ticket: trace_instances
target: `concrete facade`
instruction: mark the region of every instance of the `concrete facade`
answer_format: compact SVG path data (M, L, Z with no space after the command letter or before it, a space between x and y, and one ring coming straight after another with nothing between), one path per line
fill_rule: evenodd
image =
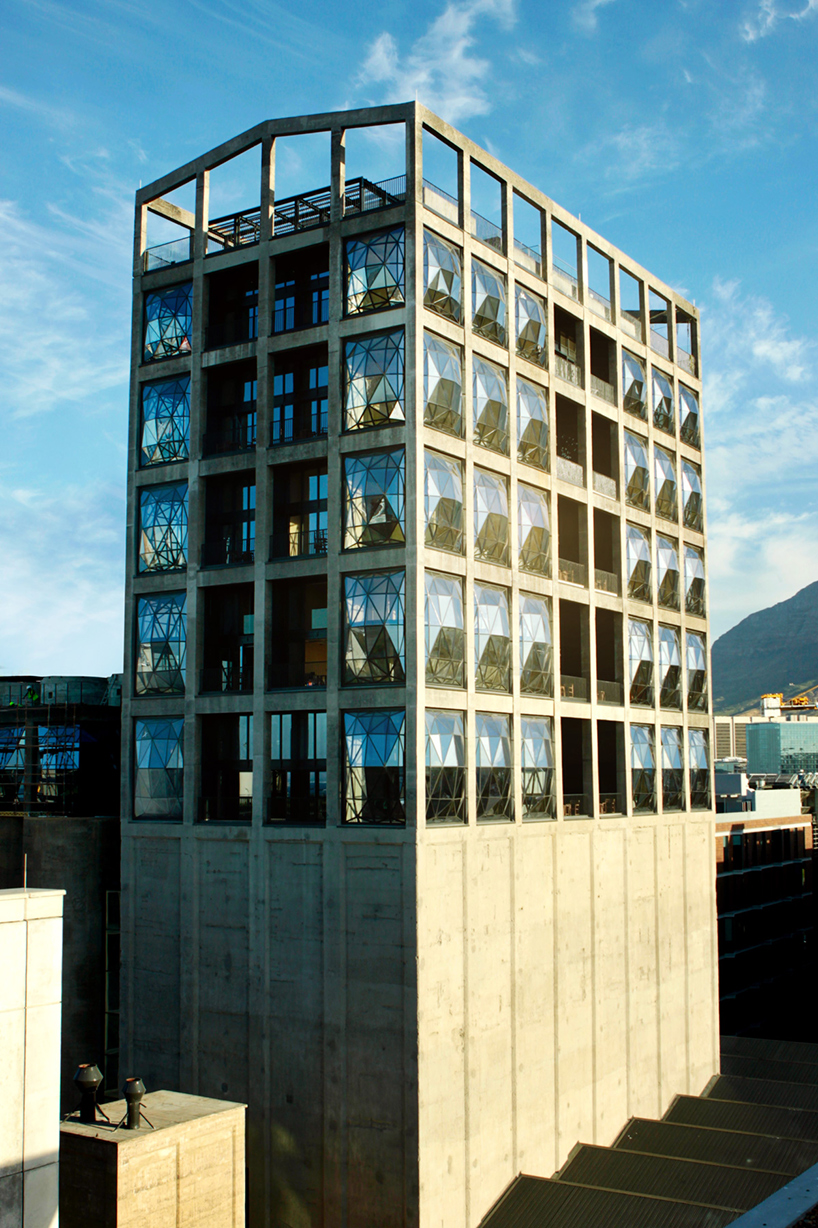
M183 1228L243 1228L245 1221L245 1106L167 1091L148 1093L141 1102L145 1118L136 1130L121 1125L128 1109L124 1100L109 1102L104 1107L111 1121L84 1125L74 1116L60 1125L60 1212L63 1228Z
M13 889L0 891L0 967L3 971L0 992L0 1050L4 1056L0 1078L0 1221L7 1228L57 1228L59 1175L59 1088L63 890Z
M609 1143L630 1113L661 1114L676 1092L699 1092L718 1066L705 521L661 477L661 467L704 477L699 414L695 442L681 430L681 389L701 398L696 309L525 181L416 103L395 107L267 122L138 192L135 252L122 791L123 1061L149 1084L247 1100L250 1223L263 1224L284 1201L305 1225L472 1227L519 1170L550 1174L578 1140ZM402 676L360 686L351 677L348 578L405 572ZM343 489L350 460L403 449L405 463L404 541L353 549L343 534L351 513ZM404 721L402 796L388 823L364 822L351 804L354 719L397 713ZM275 811L281 714L326 713L325 815ZM350 387L342 372L353 342L401 332L406 365L401 410L364 429L350 429ZM287 688L273 674L284 582L326 583L325 666ZM329 134L326 209L313 226L278 225L292 207L276 190L276 141L317 131ZM405 133L406 186L352 209L345 159L346 134L390 123ZM462 582L463 685L427 682L424 572ZM304 439L277 436L277 374L309 346L320 347L327 367L326 427ZM349 242L402 229L405 255L402 297L366 313L349 307ZM299 464L326 472L325 551L266 551L277 530L277 501ZM438 822L430 812L426 712L451 715L463 725L460 821ZM213 384L234 364L251 363L257 384L253 444L215 452L208 444ZM187 613L186 681L146 691L144 609L162 595ZM459 462L464 505L460 551L429 545L424 494L425 452ZM236 217L232 247L209 219L210 174L250 148L260 151L261 203ZM424 332L461 353L463 431L441 430L425 422ZM189 443L172 460L145 449L143 398L153 385L189 380ZM327 315L295 331L274 326L290 268L327 250ZM508 685L476 673L475 597L481 585L502 596L508 616ZM222 651L222 686L208 682L212 606L231 585L253 594L235 670ZM253 480L256 549L209 541L213 491ZM174 485L188 501L187 548L155 567L157 534L145 546L145 507ZM236 720L253 746L236 757L239 785L229 813L208 789L216 717ZM463 285L459 320L429 306L424 231L458 251ZM218 345L213 329L225 273L257 287L257 336ZM519 627L529 597L547 608L554 648L550 687L527 688ZM475 523L477 475L504 486L509 503L507 557L486 558ZM147 312L177 287L191 305L187 332L161 360L145 353ZM477 429L473 377L482 361L508 388L508 441L495 443ZM514 390L521 379L543 395L550 427L539 464L524 458ZM506 339L472 327L473 279L482 269L506 287ZM537 568L522 559L524 490L545 499L553 534ZM188 261L146 250L149 211L189 229ZM676 412L633 408L622 350L642 366L646 390L666 380ZM455 161L457 186L448 197L423 173L424 142L439 140ZM549 729L551 758L538 777L526 765L525 719ZM498 221L486 222L471 205L471 178L485 171L498 188ZM522 346L525 295L542 304L547 338L540 355ZM505 777L477 758L495 753L484 718L507 722ZM575 238L575 273L553 260L552 237L561 225ZM520 202L539 217L539 245L514 241ZM668 629L677 645L676 684L655 685ZM182 184L196 183L195 211L163 199ZM663 729L681 746L681 766L663 760ZM700 581L678 591L687 546ZM590 284L599 259L608 264L608 295ZM154 747L166 766L149 778L146 729ZM627 434L650 457L640 480ZM634 642L652 668L627 670ZM688 753L696 738L705 758L696 775ZM320 603L304 651L320 637ZM641 574L632 541L646 542Z

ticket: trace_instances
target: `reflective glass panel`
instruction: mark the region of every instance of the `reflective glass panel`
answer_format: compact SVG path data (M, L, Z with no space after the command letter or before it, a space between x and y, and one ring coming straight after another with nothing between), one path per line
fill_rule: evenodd
M459 554L463 552L464 542L462 465L459 460L426 450L424 456L425 471L424 476L425 542L427 546Z
M186 593L162 593L137 598L137 632L135 682L135 695L183 693L185 688L186 634Z
M679 388L681 424L680 422L680 432L682 441L696 448L700 448L700 419L698 399L695 394L680 383Z
M653 706L654 702L653 659L652 628L651 624L630 618L628 625L629 639L629 667L630 703Z
M689 631L686 634L687 697L689 709L696 711L707 711L708 704L707 691L707 658L704 637L700 634Z
M346 241L347 313L352 314L385 307L404 304L404 229L402 225L387 231Z
M477 712L475 718L475 751L477 818L511 819L513 814L512 795L512 763L510 717L503 715Z
M424 306L453 321L460 323L462 308L462 258L458 249L430 231L424 229Z
M652 374L653 406L653 419L655 427L672 434L675 430L675 415L672 385L668 379L653 367Z
M690 801L693 808L702 808L706 809L710 807L710 778L708 736L706 730L690 729L688 733L688 754L690 785Z
M656 776L654 746L654 732L652 727L639 725L630 725L632 806L634 812L656 812L655 788L656 784Z
M140 451L140 465L145 466L189 459L189 411L190 378L185 376L173 380L143 385Z
M191 347L192 312L192 282L180 286L149 292L145 296L144 341L144 362L173 357L190 353Z
M622 354L622 369L623 407L625 411L633 414L647 421L647 390L645 369L643 364L639 358L623 349Z
M507 486L503 478L475 468L474 475L474 508L475 558L508 566L509 562L509 522Z
M404 421L404 329L397 329L387 333L367 335L345 342L344 393L344 426L346 431Z
M472 327L474 332L502 346L507 344L506 305L506 291L505 278L478 260L472 258Z
M685 604L687 613L704 617L706 611L705 594L705 579L703 555L701 551L689 545L684 546Z
M664 708L680 709L682 705L682 676L680 634L677 629L660 624L658 631L660 706Z
M165 819L182 817L183 784L183 743L184 721L180 717L136 719L135 725L134 817Z
M352 548L391 544L402 544L405 540L405 497L404 450L400 448L389 451L362 455L347 455L344 459L345 503L345 521L344 548Z
M405 824L405 769L404 760L405 710L360 710L344 713L344 823Z
M553 650L550 603L548 598L521 593L519 599L520 639L520 688L522 693L549 696L553 695Z
M153 487L143 487L140 491L139 572L144 572L180 569L186 567L186 557L188 533L188 482L181 482L172 484Z
M521 765L523 819L552 819L556 818L554 787L553 723L551 717L538 717L522 716L521 721L521 745L520 749Z
M682 486L683 518L685 526L702 532L703 522L702 492L700 470L696 467L683 459L682 464Z
M405 682L405 571L385 573L370 573L344 577L345 613L345 683L374 684Z
M547 367L547 309L543 299L528 290L518 282L515 287L517 354L540 367Z
M462 407L462 352L460 348L428 332L424 332L424 420L427 425L458 437L463 434Z
M545 576L550 575L551 541L550 522L547 495L543 491L518 483L517 489L518 503L518 552L520 569L526 571Z
M466 799L464 713L446 710L426 710L426 819L428 823L441 822L466 822Z
M426 684L453 687L463 687L465 679L465 665L463 587L461 578L426 571L425 580L425 630Z
M475 355L473 359L473 390L474 442L493 451L508 455L509 449L509 422L507 376L503 370Z
M661 535L657 534L656 539L656 556L658 600L660 606L667 609L678 610L680 606L679 583L679 568L677 546L672 540Z
M662 783L663 809L669 811L685 809L684 792L684 766L682 736L682 729L675 727L662 727L661 733L662 751Z
M628 431L624 431L624 456L626 487L626 501L629 505L649 510L650 504L650 479L646 443Z
M548 415L547 393L545 389L531 383L518 376L516 383L518 455L519 460L548 471L549 467Z
M508 594L507 590L475 582L474 587L475 678L477 688L506 692L510 690L511 647Z
M674 457L662 447L654 446L654 485L657 516L674 522L678 520L678 498L676 474Z
M650 603L652 599L651 586L651 553L648 532L629 522L626 526L626 553L628 584L628 597Z

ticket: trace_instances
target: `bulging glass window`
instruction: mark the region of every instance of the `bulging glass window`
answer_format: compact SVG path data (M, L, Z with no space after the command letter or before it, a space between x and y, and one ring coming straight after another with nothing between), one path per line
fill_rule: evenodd
M652 374L653 408L653 421L656 428L672 434L675 430L675 412L672 385L668 378L653 367Z
M686 635L687 694L688 708L695 711L707 711L708 704L707 691L707 661L704 637L700 634L688 631Z
M482 470L474 469L474 503L475 559L509 566L509 527L508 494L505 479Z
M466 799L464 713L447 710L426 710L426 823L449 822L466 823Z
M700 434L700 418L698 397L690 390L680 383L679 387L680 403L680 432L682 441L696 448L701 447Z
M518 501L518 544L519 566L521 570L545 576L550 575L551 545L551 538L548 502L545 492L518 483L517 489Z
M428 332L424 332L424 420L426 425L458 437L463 434L462 407L462 353L460 348Z
M405 819L405 710L359 710L344 714L344 822L352 824L404 825Z
M623 408L628 412L646 421L647 417L647 385L644 365L638 357L623 349L622 354L622 370Z
M464 547L462 465L459 460L426 449L424 456L424 483L425 545L461 555Z
M475 684L480 689L508 692L510 688L511 672L511 645L508 596L507 590L475 582L474 587Z
M659 605L666 609L676 610L680 609L679 580L679 568L677 546L672 540L657 533L656 540L657 592Z
M659 625L658 633L660 706L669 709L682 709L682 675L680 634L677 629L664 625Z
M699 729L688 729L688 755L690 786L690 801L693 809L708 809L710 805L710 774L708 736L707 731Z
M344 385L344 426L347 431L404 421L404 329L397 329L387 333L373 334L349 340L345 344Z
M507 377L505 372L491 363L474 355L473 360L473 393L474 443L507 456L509 449L509 422Z
M184 722L182 717L170 718L156 718L136 719L135 729L134 818L180 819L182 815L183 793L183 744Z
M154 594L137 598L137 629L135 695L184 693L185 687L186 639L186 593Z
M522 693L549 696L553 695L553 646L549 598L520 593L519 604L520 636L520 688Z
M403 544L405 540L405 490L404 449L399 449L363 455L347 455L344 459L345 509L344 545L346 549L391 544Z
M506 715L477 712L475 718L476 733L475 754L477 819L509 819L513 818L511 734L510 718Z
M462 314L462 257L458 249L430 231L424 229L424 306L446 318L460 323Z
M521 721L521 767L523 819L555 819L553 732L553 723L551 717L532 717L522 716Z
M472 328L475 333L502 346L507 345L506 302L506 289L505 278L477 259L472 258Z
M646 443L626 430L624 436L624 456L626 491L626 501L629 505L647 510L650 506L650 478Z
M703 617L706 613L704 560L702 552L694 547L685 544L684 552L685 604L687 613Z
M656 812L656 799L655 794L656 778L654 744L654 732L652 726L630 725L631 754L631 775L632 805L634 813L645 812Z
M702 531L703 521L702 492L700 470L695 466L683 460L682 465L682 487L683 517L685 526L698 531Z
M662 751L662 782L663 810L668 811L685 810L684 791L684 763L682 737L682 729L675 727L662 727L661 733Z
M425 572L425 634L426 684L448 687L463 687L465 680L465 662L463 584L460 578L433 572Z
M652 629L651 624L631 618L628 623L629 639L629 669L630 703L653 707L654 701L653 658Z
M545 471L549 470L548 409L547 393L544 388L518 377L516 382L518 459L525 463L536 466Z
M347 313L352 314L392 306L402 305L404 301L404 226L398 226L388 231L346 240Z
M141 488L140 493L139 561L138 569L140 573L156 571L177 570L186 567L188 534L188 482L181 482L167 485Z
M650 603L652 599L651 586L651 552L648 532L635 525L628 523L626 527L626 555L628 586L628 597Z
M654 485L657 516L674 522L678 520L678 498L676 474L674 457L662 447L654 446Z
M515 294L517 354L529 361L543 367L547 367L547 311L545 301L517 282Z
M405 679L405 571L373 573L344 577L345 620L345 684L374 684L403 683Z
M142 403L140 449L140 464L144 467L152 465L189 459L190 379L188 375L176 379L142 385Z
M188 282L180 286L149 292L145 296L144 339L144 362L190 354L191 348L192 314L192 283Z

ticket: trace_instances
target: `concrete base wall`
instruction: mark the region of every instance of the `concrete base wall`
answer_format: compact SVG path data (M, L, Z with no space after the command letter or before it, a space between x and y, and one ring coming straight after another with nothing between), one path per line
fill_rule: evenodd
M676 1093L699 1093L718 1068L718 1016L712 816L629 824L496 826L425 833L418 864L420 1221L424 1228L474 1228L517 1173L551 1176L577 1142L610 1144L630 1115L660 1116Z

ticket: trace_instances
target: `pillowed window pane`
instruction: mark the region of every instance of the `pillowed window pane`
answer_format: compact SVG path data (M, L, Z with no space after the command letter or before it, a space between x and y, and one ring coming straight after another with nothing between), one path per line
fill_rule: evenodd
M526 381L518 376L516 384L517 392L517 414L518 456L519 460L547 471L549 467L548 416L547 395L545 389Z
M668 626L660 625L658 632L660 707L680 710L682 704L682 678L680 637L677 629Z
M702 532L703 522L702 493L700 472L697 467L690 464L686 461L682 461L682 487L683 517L685 526Z
M458 578L427 571L425 578L425 632L426 678L427 684L451 687L463 687L465 679L464 617L462 581Z
M390 306L404 304L404 227L400 226L388 231L353 239L348 239L346 243L347 312L351 314Z
M626 430L624 436L624 454L626 489L626 501L629 505L647 510L650 506L650 479L646 443Z
M686 637L687 695L689 709L696 711L707 711L708 704L707 689L707 658L704 637L694 632L687 632Z
M473 390L474 442L493 451L507 455L509 448L509 425L507 377L505 371L474 355L473 360Z
M475 333L502 346L507 344L506 305L506 287L504 277L473 257L472 262L472 326Z
M191 347L192 312L192 282L180 286L147 293L145 298L144 347L144 361L173 357L190 353Z
M548 717L521 717L521 766L523 819L555 819L553 736L552 720Z
M400 449L357 456L347 455L344 460L345 500L345 521L344 544L346 549L391 544L405 543L405 492L404 449Z
M462 823L466 821L465 753L464 718L461 712L434 710L426 710L426 814L427 822L453 821Z
M344 714L344 822L401 825L405 824L404 710L362 710Z
M629 622L629 678L631 703L652 706L654 702L652 625L632 618Z
M142 408L140 454L140 465L145 466L189 459L189 411L190 378L186 376L177 379L144 385L142 389Z
M684 764L682 738L682 729L675 727L663 727L661 731L662 751L662 790L664 810L685 810L684 791Z
M506 590L475 582L474 589L475 676L477 688L507 692L510 688L511 645L508 602L508 594Z
M710 776L708 738L707 731L691 728L688 732L688 755L690 782L690 800L692 808L710 808Z
M683 385L679 385L680 401L680 413L681 417L680 432L682 441L696 448L700 448L700 419L698 399L694 393Z
M160 819L181 818L183 793L183 742L184 720L180 717L139 719L135 723L135 759L134 814L135 818L155 818Z
M623 349L622 354L622 365L623 407L626 411L646 421L647 417L647 390L645 370L644 366L639 358Z
M679 583L679 568L677 548L675 543L670 539L657 534L656 541L657 584L659 605L667 609L678 610L680 606Z
M687 613L704 617L706 611L704 562L702 552L691 546L685 544L684 555L685 593L685 603Z
M512 764L510 718L504 715L477 713L475 717L476 731L475 755L476 777L477 818L512 819Z
M508 566L509 562L509 523L507 486L503 478L475 468L474 481L475 558Z
M425 455L425 481L424 496L425 518L425 542L427 546L461 554L464 546L462 466L460 461L426 450Z
M462 315L462 260L459 250L428 230L424 230L424 306L447 318L459 323Z
M543 492L520 483L517 488L518 496L518 539L519 565L522 570L545 576L550 575L551 539L549 511L547 497Z
M344 681L348 684L404 683L405 676L405 571L385 573L369 573L344 578L346 636Z
M186 481L169 485L142 488L140 494L139 572L147 572L179 569L186 567L186 558L188 531L188 485Z
M626 524L626 555L628 582L628 597L648 602L652 601L651 586L651 554L649 538L647 532L632 524Z
M137 631L135 695L184 693L185 687L186 633L186 593L169 593L139 597L137 604Z
M523 693L550 696L553 692L553 649L550 606L547 598L520 593L519 604L520 632L520 688Z
M460 348L424 331L424 420L427 425L458 437L463 434L462 409L462 353Z
M347 341L345 347L344 396L345 430L352 430L404 421L404 333L402 328L387 333L370 335Z
M653 406L653 419L655 427L672 434L675 429L675 414L672 385L668 379L654 368L652 372Z
M655 788L656 784L656 775L654 745L654 733L652 727L633 724L630 728L631 750L631 772L632 804L634 812L654 812L656 808Z
M657 516L673 521L678 521L678 493L674 458L663 448L654 446L654 484Z
M518 355L542 367L547 367L547 310L544 300L517 283L516 288L516 330Z

